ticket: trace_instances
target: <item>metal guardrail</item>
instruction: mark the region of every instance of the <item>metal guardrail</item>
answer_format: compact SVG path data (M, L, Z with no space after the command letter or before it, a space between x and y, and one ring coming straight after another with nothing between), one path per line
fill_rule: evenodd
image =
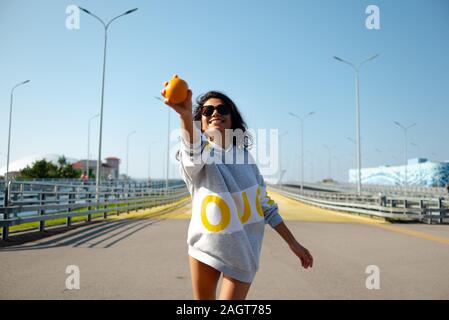
M270 188L283 195L296 200L312 205L328 209L377 217L381 217L390 221L415 221L426 222L430 224L435 221L442 223L449 219L449 201L443 198L422 199L418 198L406 197L377 197L373 195L365 195L359 196L355 194L343 193L336 193L313 191L305 191L300 195L299 189L285 186L269 185Z
M396 186L382 185L364 184L362 190L362 194L376 194L381 192L384 194L392 196L407 196L426 198L442 197L449 200L449 194L446 188L440 187L407 186ZM356 184L337 182L339 183L326 183L322 182L312 183L308 182L304 183L304 187L314 189L320 189L338 192L356 193L357 188ZM288 183L284 181L284 185L299 186L299 183L295 182Z
M114 184L102 185L98 193L94 184L58 184L47 182L10 182L6 190L7 206L0 206L0 226L2 230L2 237L5 241L9 236L11 226L32 222L39 222L39 231L45 231L45 221L53 219L66 218L66 226L72 226L72 217L87 216L87 223L100 216L105 219L111 214L119 215L124 212L155 207L172 203L180 200L189 194L185 185L176 185L167 189L163 188L154 188L144 184Z

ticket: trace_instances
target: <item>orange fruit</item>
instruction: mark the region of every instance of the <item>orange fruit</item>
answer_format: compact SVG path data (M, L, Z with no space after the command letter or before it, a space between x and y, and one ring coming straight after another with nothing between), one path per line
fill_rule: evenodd
M187 98L188 90L188 86L187 82L178 77L179 76L175 74L170 80L165 82L164 85L164 90L162 91L162 95L169 100L170 104L171 103L177 104L182 102Z

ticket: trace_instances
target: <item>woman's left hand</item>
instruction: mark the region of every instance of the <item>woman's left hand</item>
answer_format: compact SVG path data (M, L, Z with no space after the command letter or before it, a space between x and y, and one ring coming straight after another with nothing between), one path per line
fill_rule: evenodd
M313 258L309 251L304 247L302 245L295 241L294 243L290 245L291 250L297 255L301 262L302 266L306 269L313 266Z

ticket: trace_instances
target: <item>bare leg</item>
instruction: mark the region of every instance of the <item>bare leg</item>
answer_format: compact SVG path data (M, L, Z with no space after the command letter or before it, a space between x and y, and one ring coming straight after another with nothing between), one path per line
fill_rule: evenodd
M218 281L220 277L221 273L217 270L210 266L199 261L193 257L189 256L193 291L194 299L197 300L216 300L216 292Z
M223 275L222 286L221 284L220 300L245 300L251 285L251 283L242 282L225 275Z

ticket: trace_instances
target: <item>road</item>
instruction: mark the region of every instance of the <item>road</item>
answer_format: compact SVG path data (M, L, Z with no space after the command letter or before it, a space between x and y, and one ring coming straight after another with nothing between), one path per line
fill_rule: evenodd
M313 269L302 269L298 259L276 232L267 225L261 257L261 266L248 295L249 299L448 299L449 295L449 225L393 224L377 220L329 211L305 205L272 192L271 196L279 205L281 214L297 239L310 250L314 257ZM158 213L139 212L84 226L77 226L67 231L37 238L21 243L19 238L0 249L0 299L192 299L187 250L186 237L190 214L190 205L188 201L184 205ZM80 271L80 289L66 289L66 267L75 264ZM368 289L366 285L367 278L373 276L365 272L368 266L378 266L379 289Z

